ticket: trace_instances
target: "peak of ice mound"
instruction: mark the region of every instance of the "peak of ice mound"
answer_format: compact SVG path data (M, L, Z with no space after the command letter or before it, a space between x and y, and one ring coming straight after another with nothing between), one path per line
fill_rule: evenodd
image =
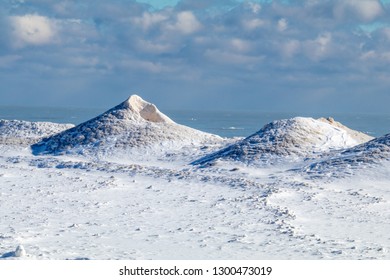
M130 97L118 105L110 109L101 115L96 118L109 117L121 119L124 119L141 122L167 123L176 123L167 116L159 111L157 107L153 104L146 101L137 95L131 95Z
M171 119L159 111L157 107L154 104L147 102L137 95L132 95L126 100L122 103L113 109L120 109L130 110L134 114L144 120L152 122L175 123Z
M298 117L294 118L274 121L266 125L259 131L240 141L221 150L193 162L193 164L204 164L219 159L224 159L240 161L247 163L267 163L276 159L286 158L309 157L315 157L319 154L354 146L364 142L369 141L372 137L350 129L336 122L332 119L318 119Z
M179 147L185 144L202 143L206 141L220 139L219 137L177 124L168 117L159 111L155 105L145 101L137 95L133 95L129 98L120 104L100 115L75 127L44 139L40 142L32 146L33 154L60 154L67 153L90 154L106 154L114 152L117 150L127 150L135 147L140 148L159 147L162 149L173 147Z

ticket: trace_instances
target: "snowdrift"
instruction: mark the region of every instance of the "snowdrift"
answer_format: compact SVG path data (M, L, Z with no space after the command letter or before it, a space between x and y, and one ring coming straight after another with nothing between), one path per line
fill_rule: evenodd
M13 145L26 145L28 146L32 144L37 142L43 138L60 132L75 126L71 124L61 124L46 122L34 122L15 120L0 120L0 144Z
M337 150L357 145L363 143L372 139L372 137L360 132L349 129L340 123L336 122L331 118L323 118L319 119L296 117L296 118L274 121L266 125L260 130L252 135L236 143L193 162L192 164L205 164L210 163L218 159L225 160L233 160L248 163L269 163L278 159L290 159L306 157L313 158Z
M137 95L133 95L117 106L94 118L75 127L44 139L38 143L32 145L33 154L60 154L69 153L88 154L98 152L100 153L127 150L133 148L140 150L143 148L162 147L167 150L171 148L180 148L181 146L193 144L200 144L207 141L223 139L218 136L202 132L176 123L158 110L156 106L150 103L145 101Z
M351 173L351 169L355 169L361 167L366 167L376 165L386 161L390 161L390 134L387 134L381 137L377 138L370 141L354 147L346 149L335 156L327 158L311 164L302 169L309 174L325 175L339 177L338 175L342 173Z

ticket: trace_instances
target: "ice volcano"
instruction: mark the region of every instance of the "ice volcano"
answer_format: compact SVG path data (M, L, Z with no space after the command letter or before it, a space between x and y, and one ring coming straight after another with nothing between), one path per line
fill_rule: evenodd
M159 111L155 105L145 101L137 95L133 95L117 106L90 120L80 124L75 127L44 139L38 143L32 145L32 150L35 155L44 154L52 154L57 155L66 153L79 154L90 154L97 153L104 154L136 148L140 149L156 147L162 149L178 148L184 145L199 144L209 141L222 139L218 136L206 133L178 124Z
M0 120L0 144L29 146L39 141L43 138L60 132L73 127L75 126L71 124L61 124L46 122L33 122L17 120Z
M390 160L390 133L380 137L376 138L368 142L344 150L332 157L329 157L311 164L303 168L303 171L309 174L322 176L324 175L337 177L342 173L348 173L352 174L352 170L362 167L363 168L377 165Z
M324 118L316 119L310 118L296 117L296 118L273 121L254 134L227 147L197 160L191 164L207 164L219 159L224 160L231 160L243 162L249 164L266 164L271 163L276 160L286 159L293 160L297 158L314 158L325 153L354 146L363 143L372 139L372 137L360 132L352 130L331 118Z

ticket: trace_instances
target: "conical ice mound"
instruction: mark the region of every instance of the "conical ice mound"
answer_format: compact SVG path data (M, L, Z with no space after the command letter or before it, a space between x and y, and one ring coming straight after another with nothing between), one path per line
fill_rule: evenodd
M130 98L113 108L95 118L81 124L73 128L44 139L40 142L32 146L33 152L35 154L92 153L127 149L136 147L143 148L148 147L163 146L168 148L173 147L179 147L186 144L199 143L212 139L216 139L220 137L199 131L177 124L168 117L159 111L155 105L145 101L140 97L133 94Z
M260 130L254 134L236 143L216 152L197 160L192 164L205 164L219 159L226 160L233 160L248 163L267 163L276 159L304 157L314 157L318 154L322 154L335 150L354 146L364 142L369 141L372 137L350 129L331 119L317 119L297 117L295 118L275 121L266 125Z

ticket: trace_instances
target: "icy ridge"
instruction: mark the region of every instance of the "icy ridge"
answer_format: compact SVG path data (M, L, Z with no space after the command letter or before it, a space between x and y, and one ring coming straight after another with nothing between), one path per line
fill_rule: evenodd
M71 124L60 124L48 122L33 122L17 120L0 120L0 144L17 145L30 145L38 141L44 137L55 134L75 126Z
M296 118L274 121L264 126L261 130L238 142L223 149L197 160L192 164L203 164L212 162L218 159L225 159L239 161L247 163L268 163L283 158L289 158L316 157L336 150L354 146L373 139L372 137L350 129L336 122L330 118L326 119L322 118L318 120L311 118L296 117Z
M331 157L318 161L302 168L303 171L311 175L340 177L340 174L348 173L352 174L354 169L361 167L369 167L380 163L384 161L390 161L390 133L374 139L368 142L346 149Z

